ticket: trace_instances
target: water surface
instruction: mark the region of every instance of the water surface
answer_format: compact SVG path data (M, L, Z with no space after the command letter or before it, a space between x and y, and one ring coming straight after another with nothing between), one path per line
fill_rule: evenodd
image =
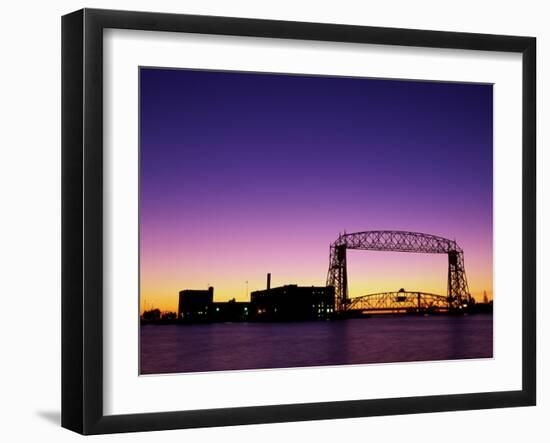
M142 325L140 333L141 373L146 374L296 367L334 365L481 358L491 358L493 352L492 315L477 314L468 316L431 316L427 317L405 316L382 316L370 318L320 322L280 323L242 323L190 325Z

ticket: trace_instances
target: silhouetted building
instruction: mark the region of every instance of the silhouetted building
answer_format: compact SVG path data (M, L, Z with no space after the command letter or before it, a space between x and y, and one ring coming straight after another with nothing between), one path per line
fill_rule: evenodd
M234 299L227 302L214 302L211 307L209 319L214 322L236 322L247 321L249 318L249 310L250 302L238 302Z
M330 286L322 287L303 287L295 285L286 285L284 286L251 292L250 313L250 319L258 321L300 321L305 320L328 319L333 317L335 313L335 296L334 287Z
M210 287L206 290L195 290L187 289L179 292L178 315L178 319L192 322L209 321L210 311L212 308L214 287Z
M267 274L267 289L251 292L251 302L238 302L234 299L224 302L213 302L214 288L210 287L206 290L194 290L188 289L179 291L178 320L188 323L209 322L275 321L297 321L329 319L335 317L335 294L334 287L330 286L316 287L317 286L303 287L296 285L287 285L271 289L271 274Z

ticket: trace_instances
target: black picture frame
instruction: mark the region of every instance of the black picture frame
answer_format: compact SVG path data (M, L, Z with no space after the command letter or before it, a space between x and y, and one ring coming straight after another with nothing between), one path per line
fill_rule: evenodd
M62 21L62 426L82 434L95 434L310 420L494 408L536 405L536 102L536 38L526 37L402 29L205 16L84 9L63 16ZM522 151L523 156L522 227L522 389L516 391L492 392L298 404L288 404L121 415L103 415L103 300L102 296L103 268L103 147L103 30L108 28L293 39L508 52L522 54Z

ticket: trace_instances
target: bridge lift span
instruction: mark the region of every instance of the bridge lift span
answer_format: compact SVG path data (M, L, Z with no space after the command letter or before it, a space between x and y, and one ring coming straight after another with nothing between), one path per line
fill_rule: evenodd
M365 232L347 233L341 234L330 246L329 271L328 269L327 284L335 287L336 309L340 312L346 311L352 306L353 300L348 297L347 263L347 249L360 250L447 254L448 258L448 280L446 301L450 310L460 309L471 301L465 272L463 251L455 241L433 235L415 232L401 231L363 231Z
M416 291L407 291L400 289L399 291L370 294L351 298L346 307L347 310L353 312L359 312L363 314L378 313L430 313L449 312L449 302L446 296L435 294Z

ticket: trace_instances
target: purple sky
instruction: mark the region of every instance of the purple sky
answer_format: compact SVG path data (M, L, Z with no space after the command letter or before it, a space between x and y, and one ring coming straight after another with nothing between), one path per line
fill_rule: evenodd
M492 85L380 80L351 78L141 68L140 73L141 187L140 206L142 299L149 304L172 310L179 289L214 286L216 299L245 298L247 280L249 291L264 286L266 272L272 272L274 283L324 284L328 265L328 246L340 233L376 229L399 229L425 232L455 239L463 248L471 293L479 299L484 289L492 296ZM350 255L350 296L403 288L446 293L445 257L414 254L366 252Z

